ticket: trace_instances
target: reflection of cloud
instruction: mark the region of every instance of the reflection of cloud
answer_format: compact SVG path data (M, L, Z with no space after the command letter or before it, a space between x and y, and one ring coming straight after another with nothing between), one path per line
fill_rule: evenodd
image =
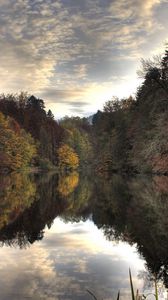
M32 299L45 299L49 300L60 299L87 299L88 297L86 290L88 289L94 292L97 296L106 300L116 296L118 289L122 287L124 294L127 293L129 284L128 275L128 267L131 266L133 274L136 274L138 268L136 262L140 261L134 253L134 249L121 243L120 245L114 245L107 241L103 244L102 235L90 221L85 223L81 222L77 224L65 224L57 218L54 225L48 233L44 241L35 244L30 248L26 250L11 249L5 247L0 249L3 259L0 263L0 273L1 279L0 283L1 295L1 300L12 299L22 299L29 297ZM129 254L134 256L134 265L128 260ZM99 239L96 246L94 242ZM121 255L121 249L125 253ZM138 286L141 281L137 281ZM128 252L126 256L126 248ZM142 267L142 263L138 265ZM95 235L95 241L93 238Z
M44 299L48 299L47 292L51 287L54 283L55 278L56 274L51 261L47 259L47 252L42 249L35 247L34 251L27 250L29 251L22 250L22 251L11 249L5 249L5 253L3 256L3 261L1 261L0 265L1 279L0 283L1 291L1 299L23 299L27 297L31 297L31 299L37 299L38 297ZM53 300L57 298L51 297L50 299ZM19 257L19 260L16 258Z
M47 243L46 245L44 240L44 244L48 247L47 248L66 247L73 248L78 247L76 248L81 247L82 247L83 244L82 241L77 241L72 239L72 237L68 237L66 234L62 234L62 235L57 237L57 236L54 235L56 234L53 234L48 238Z

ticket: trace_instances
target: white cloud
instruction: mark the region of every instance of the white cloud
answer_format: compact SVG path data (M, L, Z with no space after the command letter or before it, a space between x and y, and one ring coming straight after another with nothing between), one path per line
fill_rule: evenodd
M6 92L24 90L38 94L43 93L47 96L46 92L55 88L55 90L66 90L71 91L81 89L81 97L89 94L91 84L102 85L102 89L113 76L125 76L123 69L119 70L116 62L122 60L126 67L128 74L135 66L136 62L145 52L145 48L149 48L154 51L155 45L154 41L159 32L160 40L157 37L157 49L160 41L167 33L164 19L164 24L157 19L156 14L158 7L164 10L165 2L161 0L121 0L107 1L105 6L103 0L77 2L72 0L69 2L49 0L13 0L9 1L0 0L0 70L1 76L0 80L1 88L1 92ZM103 70L104 77L100 79L100 74ZM91 97L82 99L87 102ZM83 93L86 88L88 85L87 93ZM106 72L107 65L109 68L108 72ZM75 92L75 100L78 93ZM153 45L150 43L153 38Z

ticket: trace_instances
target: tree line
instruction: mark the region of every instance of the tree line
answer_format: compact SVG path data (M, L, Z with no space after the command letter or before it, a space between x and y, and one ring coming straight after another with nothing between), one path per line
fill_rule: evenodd
M74 118L65 118L58 123L50 110L46 113L44 101L33 96L30 96L26 93L21 92L19 95L0 95L0 158L1 162L0 167L4 169L14 170L27 168L27 167L32 166L49 169L54 167L58 167L61 169L74 169L83 164L83 163L88 164L89 158L89 151L91 151L91 144L89 139L87 122L86 119Z
M166 50L162 59L157 58L149 60L142 60L142 68L139 73L143 77L143 81L141 85L137 90L135 97L130 97L122 99L115 97L105 103L102 111L98 111L92 118L92 125L87 118L71 117L65 117L57 123L51 111L46 112L44 101L28 94L23 92L17 95L0 95L0 167L12 170L21 169L30 166L35 166L48 169L54 167L61 169L75 169L79 167L85 168L91 165L100 172L120 172L135 173L146 172L168 174L168 122L167 118L168 110L168 50Z
M97 168L101 171L122 171L138 173L144 172L168 174L168 168L168 95L168 49L162 59L156 58L142 62L142 68L139 74L144 77L141 85L137 90L135 97L130 97L123 99L114 98L106 102L102 111L98 111L93 117L93 137L96 156L95 161Z

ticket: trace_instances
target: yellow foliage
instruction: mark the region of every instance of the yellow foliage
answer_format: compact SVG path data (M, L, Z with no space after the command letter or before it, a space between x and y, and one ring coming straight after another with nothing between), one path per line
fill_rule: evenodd
M59 178L58 189L59 193L63 196L67 196L74 191L74 189L78 186L79 178L79 174L76 172L74 172L67 175L68 176L63 176Z
M30 163L32 159L36 154L36 147L33 138L22 129L22 131L20 128L18 124L17 125L19 129L18 132L14 131L12 127L11 128L12 119L10 118L5 119L5 118L1 112L0 115L0 160L1 162L0 167L6 167L11 169L14 170L21 168L27 167Z
M8 176L4 176L0 177L1 200L0 205L0 229L4 226L11 222L22 212L31 205L34 200L35 200L36 188L35 184L31 182L29 177L24 173L12 173L12 174Z
M74 169L78 167L79 165L79 160L78 156L73 149L69 146L65 144L64 144L58 149L58 153L59 165L60 167Z

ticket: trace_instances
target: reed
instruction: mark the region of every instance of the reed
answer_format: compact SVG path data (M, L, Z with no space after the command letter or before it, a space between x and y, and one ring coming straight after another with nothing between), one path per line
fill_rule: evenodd
M155 293L150 293L146 295L142 294L141 296L139 293L139 292L138 288L135 295L134 289L132 277L131 270L129 269L130 288L131 290L131 300L141 300L146 299L151 295L153 295L155 298L155 300L159 300L158 289L156 275L154 278ZM94 300L98 300L98 299L95 295L94 293L89 290L86 291L91 295ZM119 290L117 297L117 300L120 300L121 299L120 292Z

